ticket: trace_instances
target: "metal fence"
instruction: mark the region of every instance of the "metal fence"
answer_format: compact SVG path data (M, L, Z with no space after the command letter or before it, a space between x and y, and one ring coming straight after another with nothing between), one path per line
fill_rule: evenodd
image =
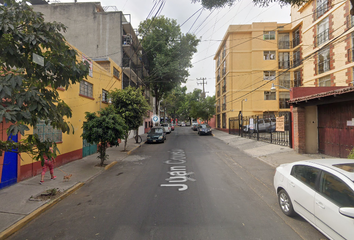
M269 143L285 146L292 147L291 116L290 112L281 112L277 114L266 114L243 117L240 114L239 117L229 118L229 134L239 135L239 136ZM276 131L276 117L284 117L284 131Z

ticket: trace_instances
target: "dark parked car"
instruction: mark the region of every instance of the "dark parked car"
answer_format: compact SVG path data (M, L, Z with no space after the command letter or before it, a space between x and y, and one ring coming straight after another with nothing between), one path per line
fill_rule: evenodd
M155 127L151 128L147 135L147 143L160 142L164 143L164 142L166 139L166 133L163 127Z
M212 131L211 127L207 124L200 124L198 127L198 135L212 135Z

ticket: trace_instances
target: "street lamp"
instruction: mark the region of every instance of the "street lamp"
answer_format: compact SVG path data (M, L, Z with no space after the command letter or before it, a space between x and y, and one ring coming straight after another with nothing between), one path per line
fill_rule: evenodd
M242 99L241 102L241 112L243 115L243 102L247 102L247 97L246 99Z

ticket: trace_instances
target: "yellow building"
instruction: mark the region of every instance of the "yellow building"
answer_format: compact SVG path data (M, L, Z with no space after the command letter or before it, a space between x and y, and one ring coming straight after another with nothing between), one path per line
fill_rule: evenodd
M101 59L97 59L97 62L87 58L84 54L77 49L73 47L78 53L78 61L88 61L90 64L90 71L89 76L78 84L72 85L66 90L62 88L57 89L61 99L65 101L72 110L72 118L68 119L74 129L74 133L66 134L42 123L37 125L35 129L30 129L30 134L34 131L43 139L51 138L56 142L60 153L56 159L56 166L64 164L71 161L79 159L87 155L97 152L97 146L88 144L84 142L81 136L83 132L82 126L85 120L85 112L96 112L108 106L109 102L107 95L109 91L122 88L122 83L121 78L122 72L120 67L109 58ZM31 177L40 173L41 169L40 163L32 159L29 155L22 153L19 170L19 181Z
M216 128L228 129L229 118L238 117L241 110L244 116L261 115L272 115L291 111L287 102L290 98L289 90L291 87L301 85L300 39L298 26L291 24L281 24L273 22L266 22L264 23L254 23L247 25L230 25L215 55L216 69L215 73L216 79ZM272 90L272 83L274 86Z

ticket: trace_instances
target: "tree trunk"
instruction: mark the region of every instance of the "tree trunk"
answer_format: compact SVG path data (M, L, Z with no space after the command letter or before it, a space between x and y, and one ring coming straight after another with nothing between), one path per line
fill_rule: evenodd
M125 141L124 146L124 151L126 151L127 144L129 133L129 131L127 135L126 133L124 137Z

